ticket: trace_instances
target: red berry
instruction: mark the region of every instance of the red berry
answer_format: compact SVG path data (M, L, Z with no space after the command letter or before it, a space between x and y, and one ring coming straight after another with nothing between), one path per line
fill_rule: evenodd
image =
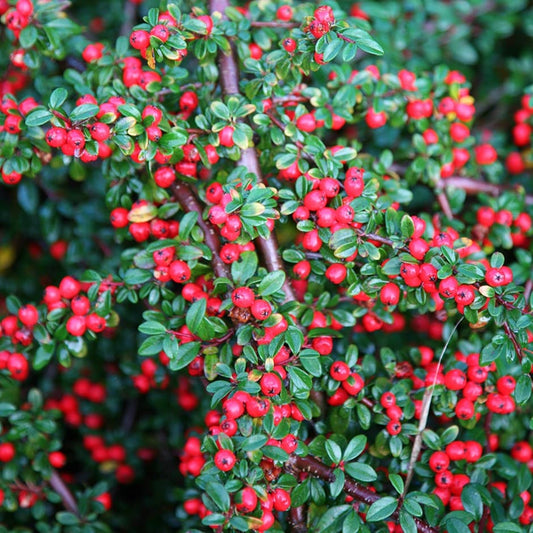
M56 451L49 453L48 458L51 466L55 468L62 468L66 463L66 457L64 453L59 451Z
M38 312L35 306L29 304L19 308L18 313L18 317L21 322L27 327L31 328L38 322L39 318Z
M334 380L339 381L345 381L351 375L351 371L349 366L345 362L341 361L335 361L331 366L329 371L330 375Z
M400 290L398 286L393 282L389 282L381 288L380 293L380 301L385 305L397 305L399 301L400 297Z
M15 450L15 446L10 442L3 442L5 443L0 443L0 462L8 462L12 460L15 456L16 451Z
M23 381L28 378L29 372L29 365L28 361L24 355L17 352L15 352L10 354L6 364L6 368L11 374L12 378L18 381Z
M191 276L191 272L189 267L187 263L180 260L176 260L169 264L169 274L171 279L177 283L185 283L189 280Z
M225 472L230 471L236 463L236 458L233 452L229 450L222 449L217 452L214 457L215 466L221 470Z
M370 128L375 129L379 128L385 125L387 121L387 116L384 111L376 112L373 108L369 108L365 117L365 121Z
M276 13L276 17L278 20L285 21L290 21L293 15L293 11L290 5L282 5L277 9Z
M245 308L250 307L253 303L255 299L254 292L250 288L244 287L240 287L233 290L231 296L233 303L236 307Z
M282 388L282 383L280 378L277 374L273 373L267 373L262 376L260 383L262 393L267 396L273 396L277 395L281 392Z
M253 303L251 307L251 312L256 320L266 320L270 316L272 312L272 308L269 302L261 299L256 299Z
M147 31L143 30L134 30L130 36L129 41L132 47L138 50L144 49L148 47L150 43L150 35Z
M231 126L225 126L219 133L219 141L222 146L227 147L233 147L235 143L234 142L233 138L234 128Z
M431 456L429 461L429 465L432 471L437 472L444 471L448 469L450 462L448 455L444 452L440 451L435 451Z

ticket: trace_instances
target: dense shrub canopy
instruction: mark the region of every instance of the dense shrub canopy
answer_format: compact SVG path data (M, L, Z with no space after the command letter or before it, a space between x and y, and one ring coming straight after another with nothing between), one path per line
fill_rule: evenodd
M522 532L533 525L532 371L533 357L532 187L533 57L527 42L533 32L533 9L525 1L306 3L253 1L241 6L226 0L203 2L84 2L0 0L0 166L2 182L0 189L0 531L78 532L135 531Z

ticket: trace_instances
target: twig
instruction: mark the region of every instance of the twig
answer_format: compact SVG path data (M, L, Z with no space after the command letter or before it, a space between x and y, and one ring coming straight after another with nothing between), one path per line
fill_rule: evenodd
M137 14L137 4L129 0L124 0L123 21L120 31L120 36L128 36L131 32L132 28L134 25Z
M231 45L229 54L225 54L221 51L218 55L219 68L220 72L220 79L222 91L225 96L239 94L239 72L233 45ZM260 238L256 239L256 243L262 255L265 264L269 272L278 271L284 271L284 266L282 262L277 241L273 232L267 239ZM255 148L247 148L241 151L241 156L239 160L239 164L243 165L249 172L255 175L260 183L264 183L257 154ZM218 12L222 14L223 19L227 18L224 11L229 7L229 0L210 0L210 13ZM293 301L297 300L296 296L288 279L286 277L283 287L285 295L285 301Z
M284 466L285 470L292 473L305 472L313 476L329 483L335 480L333 468L327 466L317 459L311 456L303 457L291 454ZM370 506L383 497L350 478L346 475L344 486L344 492L358 501ZM439 529L431 526L419 518L413 517L419 532L424 533L438 533ZM399 517L399 508L390 517L391 520L397 521Z
M289 514L289 519L290 531L293 533L306 533L308 530L306 522L306 510L304 506L300 506L291 508Z
M428 386L424 394L422 402L422 409L417 432L413 445L412 451L408 467L404 488L401 499L403 500L406 495L414 474L414 466L417 461L422 445L422 434L426 427L435 386L442 359L454 334L464 318L462 316L461 319L456 323L445 344L441 352L435 371L435 376L432 384Z
M60 495L65 509L79 517L79 512L76 500L57 472L53 470L49 482L52 488L56 493Z
M185 211L189 212L193 211L198 213L198 224L204 234L206 243L212 252L212 257L211 261L213 266L214 271L217 277L222 277L231 278L229 267L220 259L220 240L214 227L209 222L204 220L202 216L202 209L199 202L187 184L183 182L177 182L172 185L172 190L178 202Z
M448 198L445 192L441 192L436 195L437 199L437 200L442 211L448 219L453 219L453 213L451 208L449 202Z
M250 23L251 27L263 27L278 28L282 28L289 29L301 27L301 23L297 22L283 21L251 21Z
M129 400L123 415L121 426L122 431L126 434L128 434L133 426L137 412L138 405L138 401L137 396Z
M486 193L493 196L498 196L502 194L502 192L513 190L513 186L501 184L494 184L477 180L476 179L459 176L450 176L449 178L445 178L438 181L437 185L444 188L448 187L452 187L463 190L466 194L471 195L481 193ZM533 205L533 195L529 195L525 194L525 200L527 205Z
M528 304L532 291L533 287L533 279L528 279L525 285L524 292L524 299L526 300L526 304Z
M511 329L507 321L506 321L504 322L503 323L503 327L506 334L510 339L513 345L515 351L520 361L522 358L522 349L516 338L515 334Z

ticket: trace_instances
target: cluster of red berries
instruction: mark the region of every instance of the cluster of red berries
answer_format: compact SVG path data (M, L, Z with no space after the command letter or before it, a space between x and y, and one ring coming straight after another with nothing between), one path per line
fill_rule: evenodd
M135 477L135 471L133 467L126 462L126 450L123 445L116 443L108 446L100 435L88 434L83 437L83 446L90 454L93 461L100 464L106 464L105 471L114 471L115 478L119 483L126 484L131 483Z
M342 405L351 397L357 396L363 389L365 384L363 378L359 373L352 371L347 363L343 361L334 361L330 367L329 374L334 380L340 382L340 386L336 390L327 400L329 405L337 406Z
M154 359L148 358L143 359L140 366L141 373L131 376L133 384L140 393L145 394L151 390L156 388L163 389L167 388L170 380L168 375L165 371L160 379L156 374L161 373L161 367L165 368L168 364L170 360L165 352L161 351L159 355L160 366Z
M96 333L102 333L106 328L106 319L98 314L86 294L92 284L80 282L71 276L67 276L62 279L57 287L50 285L45 288L43 300L47 307L48 312L58 309L69 309L73 314L66 320L66 328L68 333L77 337L83 336L87 330ZM111 287L104 282L99 289L101 293Z
M144 29L133 30L129 39L130 44L134 49L138 50L143 58L150 60L148 56L148 51L153 47L166 43L181 26L181 22L178 22L168 11L159 13L158 23L148 31ZM213 28L213 23L212 18L208 15L201 15L194 18L202 23L205 27L203 31L194 34L188 39L193 40L203 37L206 38L210 35ZM179 64L187 54L187 48L173 48L172 55L165 56Z
M532 125L531 118L533 115L533 100L530 94L525 94L521 100L521 107L514 115L514 120L515 124L513 128L512 133L514 143L518 148L527 149L530 145L531 141ZM519 174L525 170L529 163L525 155L518 151L514 151L509 153L506 159L506 167L509 172L513 174Z
M59 399L49 398L45 403L46 410L55 409L60 410L63 415L65 422L75 427L84 426L90 429L100 429L104 423L104 418L101 414L94 412L84 414L81 409L80 400L73 394L63 394ZM87 396L83 398L93 403L102 403L105 399L105 390L100 384L94 384L94 386L86 392Z
M515 217L511 211L507 209L502 209L495 211L491 206L480 206L476 213L476 217L477 223L485 230L479 233L484 236L482 244L488 246L492 245L487 235L488 231L495 224L500 224L511 228L511 238L514 246L527 248L531 241L530 237L532 225L532 220L530 215L525 212L521 212Z
M332 8L324 5L317 8L314 12L313 17L307 27L307 31L312 34L314 38L318 39L330 31L335 19Z
M19 135L22 130L24 117L30 113L33 109L39 105L33 97L28 97L22 100L18 103L11 97L5 97L0 104L0 112L3 116L3 125L0 125L0 133L5 132L12 135ZM4 161L1 167L1 174L3 182L10 185L16 184L22 179L22 174L12 167L9 159Z
M32 20L34 12L34 6L31 0L17 0L17 1L14 7L10 7L10 4L6 1L0 2L0 16L5 16L5 23L7 27L13 34L15 41L18 41L22 30L30 24Z
M467 474L461 473L453 474L450 469L452 461L465 461L468 463L475 463L483 456L483 449L480 443L476 441L453 441L447 445L445 451L437 451L433 452L429 459L429 466L435 474L435 482L436 486L433 491L451 511L455 511L464 510L461 494L465 486L471 482L470 478Z
M157 207L145 200L139 200L134 203L129 210L120 206L112 210L110 214L110 222L115 229L128 227L129 233L136 242L143 242L148 240L151 236L157 239L170 239L176 237L179 232L179 222L175 220L164 220L157 217Z
M185 476L189 474L194 477L198 477L206 461L201 450L201 440L197 437L191 436L186 439L180 458L179 470L182 475Z
M3 349L0 353L0 370L8 370L10 377L18 381L22 381L26 380L29 374L30 367L27 359L24 354L17 352L11 352Z
M222 185L216 181L207 186L205 191L206 199L212 205L209 209L209 221L220 229L220 234L229 241L235 241L241 236L242 222L238 213L226 213L226 207L233 199L230 193L224 193ZM237 260L243 251L248 251L249 247L242 247L245 245L234 245L222 249L220 255L222 260L229 264Z

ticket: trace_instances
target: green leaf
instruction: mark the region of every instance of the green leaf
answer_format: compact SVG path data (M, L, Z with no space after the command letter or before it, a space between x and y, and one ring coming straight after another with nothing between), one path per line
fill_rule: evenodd
M340 531L342 522L347 514L347 513L351 511L351 505L341 505L329 508L322 516L315 530L320 532L329 531Z
M356 458L363 453L367 443L367 437L364 435L357 435L351 439L346 448L343 455L343 460L345 463L351 461Z
M46 366L50 361L53 355L55 346L54 344L42 344L37 348L33 362L33 368L36 370L40 370Z
M415 521L413 517L403 509L400 512L399 520L401 528L403 533L417 533L418 529Z
M68 97L68 93L66 89L61 87L55 89L52 93L50 97L49 104L52 109L57 109L62 106Z
M230 504L230 497L228 492L222 484L214 481L211 481L206 485L205 490L207 494L213 501L221 511L226 512L229 510Z
M197 334L199 330L201 324L205 316L206 310L207 302L205 298L200 298L193 303L188 310L186 316L186 324L189 329L192 333Z
M298 354L300 351L304 341L304 337L302 332L295 326L289 326L285 334L285 339L290 349L293 354Z
M231 273L234 281L237 286L242 286L252 277L253 277L257 269L258 261L257 254L252 251L241 253L240 261L235 261L231 266Z
M366 516L366 520L369 522L377 522L385 520L393 514L397 507L398 503L396 499L387 495L386 497L381 498L373 503L368 510Z
M259 434L257 435L253 435L249 437L244 440L240 447L244 451L250 451L262 448L268 440L268 436Z
M19 204L25 212L29 214L33 214L36 212L39 202L39 191L36 185L33 181L25 180L18 185L17 190L17 198Z
M179 350L177 355L177 359L172 359L169 365L170 369L174 371L176 370L180 370L188 365L198 354L200 349L201 343L196 341L180 345Z
M345 471L349 476L358 481L365 482L371 482L377 480L377 474L375 470L370 465L363 463L349 463L345 465Z
M51 112L47 110L40 106L33 109L28 115L25 120L26 126L30 127L34 127L41 126L49 122L52 117L53 116Z
M514 396L517 403L521 405L525 404L529 399L531 397L533 384L532 383L531 376L527 374L523 374L517 381L516 387L514 392Z
M159 322L155 321L149 321L143 323L139 325L138 330L142 333L148 335L157 335L166 333L166 327Z
M341 51L344 45L344 41L341 39L334 39L327 45L324 51L323 61L328 62L332 61Z
M297 367L292 366L288 368L288 374L290 381L290 388L291 392L295 398L302 399L307 399L309 395L312 388L312 379L306 372L301 369Z
M99 106L95 104L83 104L74 108L69 115L70 120L74 122L80 122L86 120L95 116L99 111Z
M340 463L342 458L342 451L340 447L336 442L331 439L328 439L325 444L325 449L327 454L330 461L336 464Z
M400 475L391 473L390 475L389 473L389 479L392 485L398 494L402 494L404 490L404 483L403 479Z
M79 524L79 518L74 514L69 512L63 511L59 511L61 512L56 513L56 518L59 523L63 525L70 526Z
M285 281L285 271L274 271L266 275L261 282L258 287L258 293L263 296L271 295L281 289Z
M493 533L523 533L523 528L514 522L505 522L494 525Z
M221 119L226 121L229 120L230 116L229 110L227 106L221 102L219 101L215 101L210 106L211 110L215 116Z
M308 372L315 377L320 377L322 374L321 356L315 350L307 349L302 351L299 355L300 361L304 369Z
M475 484L467 484L463 489L461 496L461 500L463 504L464 510L470 513L474 516L475 521L479 521L483 513L483 502L480 494L478 489Z
M373 39L369 37L365 38L357 39L357 46L362 50L370 54L377 55L383 55L384 51L380 44Z
M335 480L330 483L330 489L331 495L334 499L343 491L345 480L345 474L340 468L336 468L334 471Z
M1 402L0 405L0 417L7 417L9 416L16 411L16 407L13 405L9 403L5 402Z
M272 446L263 446L262 449L264 455L276 461L282 462L286 462L289 458L288 453L284 451L284 450L277 446Z

